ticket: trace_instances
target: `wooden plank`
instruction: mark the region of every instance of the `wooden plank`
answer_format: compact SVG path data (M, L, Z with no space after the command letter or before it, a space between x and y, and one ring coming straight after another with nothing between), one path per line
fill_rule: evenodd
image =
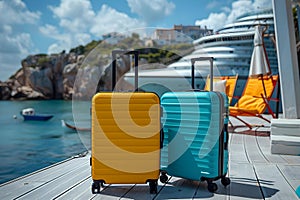
M229 187L226 187L226 188L221 184L220 180L213 182L216 183L218 187L218 190L214 193L209 192L207 189L207 183L205 182L200 182L197 190L193 198L194 200L207 199L226 200L229 193Z
M71 187L62 194L60 195L55 199L62 200L71 200L69 199L75 200L79 200L83 199L87 200L88 199L92 199L95 195L91 193L92 178L90 177L86 178L88 179L83 179L83 181L78 183L78 185L70 186Z
M83 165L80 167L76 169L78 170L74 171L69 171L63 175L52 181L42 185L43 186L39 187L25 195L19 198L20 199L52 199L58 196L72 186L79 183L80 182L90 176L90 167L87 165Z
M269 162L262 154L260 149L257 143L256 138L255 136L248 135L244 135L244 144L248 158L249 158L250 163L267 163Z
M225 188L221 185L220 181L216 181L219 188L215 193L208 192L206 182L192 181L175 177L172 177L168 183L164 185L159 182L158 190L160 194L154 195L149 194L149 186L145 184L137 185L133 184L125 185L112 184L104 188L100 194L92 195L91 190L92 180L90 176L89 156L82 158L73 159L50 167L45 170L40 171L21 178L8 184L3 184L0 188L0 195L1 199L13 199L19 196L22 199L119 199L186 199L230 199L234 200L247 199L286 199L298 199L294 191L300 184L300 156L276 155L271 154L268 150L269 146L268 137L260 137L238 134L230 134L229 153L230 153L229 176L231 179L231 184ZM253 163L249 163L248 156Z
M155 198L156 194L150 194L150 189L148 184L137 184L121 198L119 198L123 200L140 199L147 200L151 200ZM158 187L158 192L161 188L162 187Z
M6 184L3 184L0 188L0 193L1 199L13 199L23 195L40 187L48 183L49 182L53 181L67 173L86 165L87 159L88 158L77 158L75 159L71 159L65 162L62 162L30 174L12 181Z
M229 158L230 162L239 163L249 163L249 161L247 157L243 143L243 135L239 134L231 134L231 141L229 145Z
M285 199L296 199L298 198L295 193L293 189L285 179L282 175L278 168L273 164L254 164L254 167L258 177L265 199L276 199L280 200Z
M290 155L281 155L282 158L285 159L288 164L300 164L300 156Z
M260 189L254 170L253 165L248 163L230 163L230 174L231 184L228 186L230 191L229 196L230 194L230 200L251 199L263 199L263 196Z
M233 140L232 141L233 137L233 134L229 132L229 137L228 144L231 144Z
M96 194L93 200L114 200L119 199L128 193L135 185L136 184L112 184L108 187L104 188L101 192L100 194Z
M187 200L189 199L193 199L193 197L196 193L197 190L199 186L199 182L197 181L192 181L185 179L178 178L176 177L172 177L166 185L162 189L155 199L174 199L172 200L179 199L183 199Z
M60 172L64 173L64 172L67 168L68 170L70 165L78 166L78 159L85 159L83 158L78 158L74 159L70 159L53 165L34 172L24 176L11 181L3 184L1 185L0 190L7 185L11 185L21 180L23 180L24 181L29 179L33 181L47 181L50 179L57 177L58 172ZM41 177L41 172L44 175L42 176ZM84 164L84 162L81 163Z
M136 199L151 200L156 198L157 194L150 194L150 188L148 184L144 184L140 185L136 185L127 193L121 199L123 200ZM165 187L166 183L161 183L159 180L158 182L158 187L157 189L158 193Z
M271 153L270 137L261 137L257 136L256 139L262 153L267 159L270 163L286 163L286 160L281 157L280 155L272 154Z
M230 136L231 137L230 144L243 144L243 136L245 135L236 133L231 133Z
M279 164L277 166L285 178L293 188L295 191L297 188L300 184L300 165L287 165Z

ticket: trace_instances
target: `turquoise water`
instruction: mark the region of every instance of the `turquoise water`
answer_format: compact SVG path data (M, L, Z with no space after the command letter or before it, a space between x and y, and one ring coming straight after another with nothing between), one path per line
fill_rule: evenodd
M85 146L82 141L89 142L90 132L80 133L66 129L66 127L62 127L61 122L62 119L70 123L74 124L71 101L57 101L51 100L49 101L0 101L0 175L0 183L6 182L13 179L37 170L63 160L82 152L86 151L88 147ZM52 114L55 116L48 121L24 121L22 116L19 114L22 108L33 107L37 113L45 113ZM90 126L90 117L89 112L90 102L82 102L75 105L82 109L76 115L83 119L80 125L87 127ZM14 119L14 114L18 118Z

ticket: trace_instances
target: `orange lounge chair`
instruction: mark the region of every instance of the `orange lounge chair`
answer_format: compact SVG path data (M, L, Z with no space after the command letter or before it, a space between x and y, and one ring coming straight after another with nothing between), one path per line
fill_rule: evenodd
M235 118L239 120L252 130L253 125L250 124L238 117L239 116L254 116L262 119L270 123L270 121L261 115L268 109L273 118L275 118L274 112L270 109L269 102L270 100L274 100L278 101L278 99L271 99L271 97L278 81L278 75L274 75L272 76L266 76L257 78L253 78L249 77L246 84L242 95L234 106L229 106L229 112L230 116ZM265 87L264 91L263 82Z
M222 76L214 77L213 80L214 85L213 89L216 91L223 91L228 96L229 104L230 105L232 98L233 98L236 85L238 77L238 75L234 76ZM206 81L206 86L205 84L204 90L210 91L210 77L208 74Z

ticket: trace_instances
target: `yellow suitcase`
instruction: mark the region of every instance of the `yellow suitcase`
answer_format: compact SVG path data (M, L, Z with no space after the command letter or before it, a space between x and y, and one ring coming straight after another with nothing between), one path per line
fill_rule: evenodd
M149 183L150 189L150 193L157 193L157 181L159 177L160 161L161 133L160 135L161 125L160 119L161 117L160 99L155 93L137 92L100 92L93 97L92 102L92 135L91 139L92 143L91 172L93 181L92 188L92 193L98 193L104 184L126 184L133 183L138 184Z

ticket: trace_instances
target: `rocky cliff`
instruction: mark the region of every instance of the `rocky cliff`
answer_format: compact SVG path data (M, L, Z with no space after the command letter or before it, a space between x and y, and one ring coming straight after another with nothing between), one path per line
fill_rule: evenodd
M144 41L140 39L138 34L132 34L132 36L128 37L116 44L110 44L104 41L92 41L84 46L81 45L70 50L70 53L62 52L58 54L53 54L49 55L45 54L30 55L21 62L22 68L13 75L5 82L0 82L0 100L15 100L38 99L62 99L69 100L73 99L90 100L97 91L111 91L111 59L110 54L113 49L132 49L132 47L139 49L140 57L140 61L145 61L139 63L139 68L149 68L146 63L152 63L151 68L163 67L176 61L182 56L194 51L192 44L177 44L166 46L150 47ZM134 90L133 86L123 80L122 75L126 73L130 68L131 63L128 56L121 56L117 61L117 81L118 79L117 89L124 90Z
M77 55L73 53L68 54L63 52L59 54L48 55L42 54L29 56L22 61L22 68L13 75L5 82L0 82L0 99L3 100L49 99L59 99L70 100L74 98L85 100L90 99L94 93L100 90L111 90L111 65L109 64L111 61L110 56L94 59L93 62L87 61L84 55ZM117 60L117 66L118 78L119 78L130 69L130 63L127 57L123 57ZM128 89L133 86L127 83L122 84L122 86Z

